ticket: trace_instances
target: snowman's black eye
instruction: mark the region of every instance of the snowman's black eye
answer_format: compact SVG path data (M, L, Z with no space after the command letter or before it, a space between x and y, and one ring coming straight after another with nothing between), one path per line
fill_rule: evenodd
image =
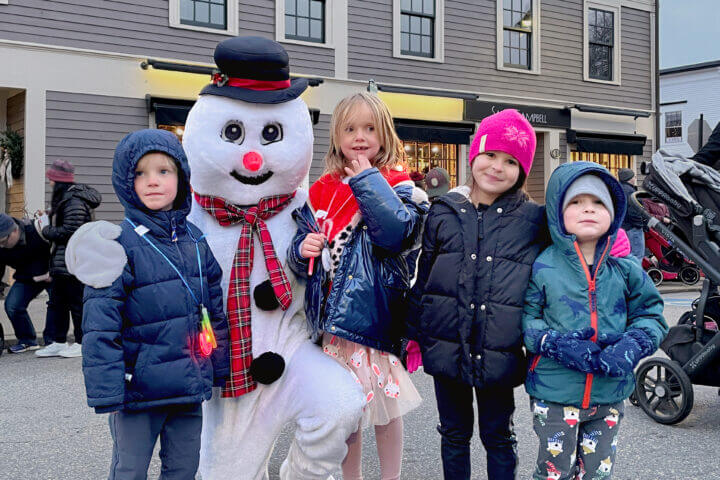
M244 140L245 132L242 123L235 121L229 121L223 128L221 134L221 138L226 141L238 144L242 144Z
M283 134L282 127L278 122L273 122L268 124L263 128L262 133L262 137L261 144L265 145L283 140Z

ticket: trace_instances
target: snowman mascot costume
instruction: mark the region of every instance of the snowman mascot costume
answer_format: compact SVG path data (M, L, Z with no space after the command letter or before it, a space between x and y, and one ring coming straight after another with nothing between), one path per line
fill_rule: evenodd
M223 271L222 283L231 341L231 377L224 388L214 390L213 398L204 404L200 468L203 480L247 479L260 480L268 478L267 465L278 435L286 424L295 423L294 441L280 471L281 480L327 479L338 470L347 450L346 439L357 429L365 402L361 389L348 372L310 341L304 313L304 284L299 283L285 261L296 227L291 213L305 203L308 193L299 187L309 170L312 157L313 133L307 105L298 97L307 87L306 79L289 79L288 56L281 44L261 37L237 37L220 42L214 53L219 72L213 76L213 83L205 87L187 117L183 143L192 171L193 205L189 220L201 229ZM88 227L73 241L75 262L83 263L79 252L90 247L92 227ZM82 281L83 266L76 263L73 269Z

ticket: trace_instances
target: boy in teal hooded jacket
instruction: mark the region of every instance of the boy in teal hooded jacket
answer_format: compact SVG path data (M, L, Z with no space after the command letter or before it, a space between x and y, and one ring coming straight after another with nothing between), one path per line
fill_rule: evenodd
M623 414L623 402L634 389L634 368L640 359L653 353L666 335L668 328L663 316L663 301L653 284L637 262L630 258L612 258L609 252L625 213L626 199L621 186L605 168L592 162L573 162L562 165L554 171L548 183L546 213L553 243L536 259L526 297L523 319L524 342L532 358L525 387L531 398L535 431L541 441L534 479L556 478L560 480L575 478L610 479L615 458L618 426Z

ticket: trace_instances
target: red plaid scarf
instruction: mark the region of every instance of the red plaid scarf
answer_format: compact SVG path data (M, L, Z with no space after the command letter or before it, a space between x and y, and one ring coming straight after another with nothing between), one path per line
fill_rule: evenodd
M222 397L238 397L255 389L257 385L250 375L249 370L252 359L250 276L253 266L253 229L256 228L262 243L266 266L275 295L282 309L286 310L292 302L292 293L290 285L281 264L277 258L269 231L264 221L281 211L289 205L295 194L267 197L260 200L259 204L243 210L218 197L194 194L196 201L223 226L241 223L242 229L233 263L227 302L227 311L231 343L230 347L231 375L222 392Z

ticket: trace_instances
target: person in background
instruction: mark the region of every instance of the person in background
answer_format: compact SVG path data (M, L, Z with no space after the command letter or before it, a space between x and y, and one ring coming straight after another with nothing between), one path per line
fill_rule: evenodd
M0 266L4 269L7 265L15 269L13 277L14 282L6 296L4 304L5 311L13 327L17 340L17 344L10 346L7 352L16 354L31 350L35 350L39 348L34 327L27 310L29 303L43 291L48 289L50 285L50 278L48 272L50 253L50 247L48 242L42 238L32 223L25 223L6 214L0 214ZM45 343L53 342L51 332L46 332Z
M42 236L52 243L50 270L52 281L47 313L46 328L51 328L54 332L54 341L34 354L39 357L47 357L60 356L68 358L81 356L83 284L68 271L65 261L65 251L67 243L74 232L82 225L92 220L92 210L98 207L101 202L101 194L90 186L74 183L74 166L65 160L57 159L47 170L46 175L53 190L49 215L50 223L42 228ZM73 345L67 344L67 334L71 314L73 323L75 340Z
M622 226L626 233L630 241L631 249L631 255L641 262L645 254L644 223L642 215L634 211L632 208L628 207ZM637 191L635 172L627 168L621 168L618 172L617 177L629 202L630 196Z
M430 170L429 170L425 177L426 191L431 202L435 199L447 193L450 189L450 178L448 172L444 169L440 167L436 167Z
M716 169L720 169L720 163L717 162L720 160L720 123L718 123L712 132L707 142L695 155L690 158L702 164L712 167Z

